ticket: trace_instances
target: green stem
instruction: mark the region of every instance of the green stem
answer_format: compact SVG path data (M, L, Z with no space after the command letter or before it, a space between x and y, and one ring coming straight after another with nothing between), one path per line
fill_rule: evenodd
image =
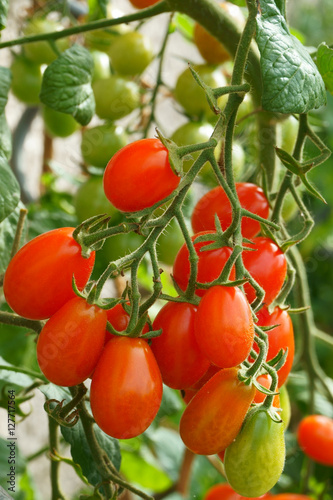
M27 375L33 378L36 378L44 382L44 383L48 383L48 380L40 373L27 369L19 367L4 365L0 365L0 370L5 370L10 371Z
M51 469L50 473L51 477L51 489L52 493L51 500L66 500L64 496L60 490L59 483L59 472L60 462L51 458L51 466L50 464ZM52 417L48 416L49 430L49 445L50 453L52 454L57 450L59 445L58 440L58 424Z
M0 311L0 323L8 324L9 325L23 327L36 332L36 333L40 333L43 327L43 323L39 321L32 320L21 317L13 313L6 312L4 311Z
M24 228L24 225L28 211L24 208L20 209L19 217L17 225L14 239L11 252L11 258L14 258L13 257L18 250L20 246L21 241Z

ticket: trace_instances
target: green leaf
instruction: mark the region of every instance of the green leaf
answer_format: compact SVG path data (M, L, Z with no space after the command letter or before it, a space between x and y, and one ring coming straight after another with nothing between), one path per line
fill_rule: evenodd
M71 454L74 461L75 462L80 465L83 475L88 479L89 483L95 486L101 482L101 477L96 464L93 459L89 446L81 421L79 420L75 426L70 428L61 426L61 432L64 438L71 446ZM119 471L121 459L119 441L107 435L96 425L94 425L94 429L97 441L115 466Z
M28 387L34 383L35 379L28 375L19 372L19 366L16 371L7 370L3 368L1 370L0 382L0 386L1 390L5 387L10 387L10 389L15 389L13 390L18 391L24 388ZM15 367L0 356L0 365L7 366L11 368L15 368Z
M133 482L142 487L157 493L164 491L172 485L172 481L165 472L154 465L148 462L142 457L132 452L122 451L122 459L121 472L129 482Z
M179 432L165 427L160 426L156 428L151 427L146 431L145 435L154 447L153 451L163 469L173 481L176 481L179 475L179 472L183 458L185 447L180 437Z
M12 152L12 141L11 132L8 125L4 112L3 114L0 114L0 157L3 156L8 160L10 159Z
M0 177L1 181L0 186L0 222L4 221L10 214L14 211L18 204L20 199L20 188L18 182L7 161L4 157L0 156Z
M75 43L72 47L65 51L54 61L46 68L43 78L40 99L42 103L57 111L63 112L71 115L83 126L89 123L95 112L95 102L91 84L94 64L93 59L88 50Z
M11 81L12 77L11 72L8 68L2 67L0 65L0 115L2 114L4 110L7 103L9 90L10 89ZM1 11L1 6L0 8L0 13ZM0 20L1 18L1 13L0 15Z
M24 205L20 203L16 209L0 224L0 273L4 273L7 267L10 260L11 249L12 247L16 231L17 224L19 219L20 210ZM1 192L1 183L0 185L0 194ZM1 157L0 159L0 166L1 164ZM0 170L0 177L1 175L1 168ZM1 200L1 193L0 198Z
M4 29L6 27L7 21L7 16L9 5L9 0L0 0L0 31Z
M317 53L317 65L320 73L329 92L333 95L333 49L329 47L323 42L319 47Z
M262 105L265 110L287 114L296 113L306 113L312 109L318 108L326 103L326 94L324 82L317 68L310 55L297 38L290 34L286 21L276 6L274 0L260 0L261 13L257 18L257 28L256 39L261 55L261 64L263 83L263 90Z
M174 23L176 28L187 40L192 41L193 39L194 26L195 22L188 16L184 14L176 13L174 19Z

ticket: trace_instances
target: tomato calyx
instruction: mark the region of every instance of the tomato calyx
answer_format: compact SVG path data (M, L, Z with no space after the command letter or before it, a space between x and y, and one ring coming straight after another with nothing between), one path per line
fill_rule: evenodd
M107 228L109 222L111 217L105 214L103 214L94 216L83 222L78 226L74 230L72 235L75 241L81 246L82 252L82 256L86 258L90 256L91 252L97 250L101 249L104 243L104 240L98 240L90 245L85 244L85 237L91 234L101 230Z

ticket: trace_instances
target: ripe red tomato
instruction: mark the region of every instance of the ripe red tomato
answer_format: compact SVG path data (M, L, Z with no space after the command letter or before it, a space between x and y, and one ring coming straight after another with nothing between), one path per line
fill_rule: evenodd
M253 277L265 291L264 303L268 305L277 297L281 289L285 279L287 271L287 262L284 254L281 250L270 238L264 237L253 238L253 244L247 243L247 246L254 249L256 251L243 251L243 261L246 268ZM256 297L254 288L248 283L244 283L244 290L250 303L254 301Z
M198 381L206 372L210 364L209 360L204 356L197 343L194 332L194 324L197 311L197 307L188 303L184 303L168 302L159 312L154 321L153 326L153 330L162 329L162 334L158 337L152 339L151 348L154 354L162 374L163 382L170 387L176 389L182 389L190 387Z
M157 3L158 3L159 0L130 0L130 3L135 7L138 9L142 9L153 5Z
M73 386L81 383L89 377L93 371L102 352L104 342L107 317L105 311L94 305L88 304L85 299L76 296L64 305L47 321L38 338L37 347L37 359L41 370L49 381L60 386Z
M168 160L168 152L159 139L143 139L129 144L116 153L111 159L106 167L104 175L104 187L105 193L110 202L118 209L125 212L131 212L141 210L151 206L167 197L178 186L180 179L172 170Z
M188 404L193 397L199 390L208 380L219 371L222 369L212 364L211 364L206 372L200 379L200 380L190 387L182 390L182 397L185 403Z
M225 264L232 252L231 247L224 247L217 249L200 251L202 247L208 244L210 242L194 243L195 249L199 257L197 279L198 282L206 283L218 278L223 269ZM181 289L185 291L187 287L190 275L189 251L185 243L179 251L175 259L173 267L173 277ZM205 234L209 234L211 231L206 231L195 234L192 238L192 242L199 236ZM198 289L195 294L202 297L208 290ZM233 267L230 276L230 280L235 280L235 271Z
M221 223L222 229L225 231L232 221L232 208L228 198L222 187L218 186L205 194L198 202L193 210L192 219L192 228L195 233L200 231L209 230L215 231L215 214L217 214ZM268 218L269 208L269 203L263 191L259 186L249 183L236 183L236 189L241 206L245 209L264 218ZM242 233L245 238L251 238L260 232L260 222L245 216L242 220Z
M299 445L305 454L315 461L324 465L333 467L333 419L323 415L310 415L301 420L298 429L298 434L297 436Z
M223 484L219 484L215 485L208 490L203 500L250 500L249 497L245 497L240 495L234 491L232 487L229 484L225 483ZM271 498L271 494L267 494L259 497L252 497L252 500L257 500L261 499L263 500L267 498Z
M270 375L268 374L262 374L264 375L259 375L257 378L257 382L267 389L270 389L271 384L272 380ZM257 403L262 403L265 399L266 395L257 389L256 392L253 402L259 404ZM280 400L279 395L275 395L273 401L273 406L276 408L280 408Z
M144 339L125 337L115 337L107 343L99 360L92 378L90 397L92 412L97 424L106 434L119 439L127 439L137 436L146 430L152 422L156 415L161 403L163 388L161 375L155 358L148 344Z
M235 438L240 429L246 414L252 402L255 393L255 389L253 385L246 385L238 379L238 368L228 368L219 371L201 388L188 404L181 418L180 425L180 435L185 445L192 451L198 454L209 455L218 453L228 447Z
M222 368L234 367L238 365L247 358L251 350L254 338L254 327L251 310L247 300L243 292L237 287L215 286L210 288L201 300L195 320L195 334L198 345L202 351L212 363Z
M49 231L35 238L23 246L14 256L10 262L4 277L4 295L9 306L18 314L26 318L39 320L49 318L68 301L76 296L71 286L73 274L79 290L83 289L91 274L95 259L95 252L92 252L89 258L84 258L81 254L81 247L72 237L74 228L68 227Z
M107 319L116 330L120 332L125 331L129 323L130 319L130 315L124 309L122 304L118 304L110 309L106 311ZM105 338L105 343L115 337L112 333L107 330ZM149 326L146 322L142 332L144 334L149 331Z
M292 367L294 356L294 352L295 348L294 341L293 325L290 316L286 310L283 310L276 306L271 314L269 314L267 307L263 306L257 314L259 326L269 326L278 325L274 329L267 332L269 344L267 358L268 361L274 358L282 348L284 350L288 349L288 354L285 364L278 370L279 386L283 385L287 379ZM254 344L254 349L258 351L256 344Z
M308 496L300 494L288 493L285 493L281 494L274 495L271 497L275 500L314 500Z

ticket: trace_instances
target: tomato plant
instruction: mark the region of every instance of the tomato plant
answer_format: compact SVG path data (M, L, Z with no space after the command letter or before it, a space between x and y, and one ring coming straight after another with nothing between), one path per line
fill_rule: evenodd
M332 454L333 446L333 419L323 415L310 415L302 419L298 427L297 437L299 445L305 454L317 462L329 466L333 467L333 458Z
M258 320L258 325L263 326L272 326L277 325L275 328L267 332L269 345L268 349L267 360L272 360L282 348L284 352L288 349L286 360L283 366L278 370L279 386L283 385L286 381L292 367L294 356L295 347L294 342L294 335L292 322L290 316L286 310L283 310L276 306L270 315L267 307L263 307L257 314Z
M152 422L161 404L162 392L162 381L160 372L152 351L145 340L139 338L117 337L109 341L106 345L96 367L92 379L90 399L93 415L98 425L107 434L118 439L129 439L142 433Z
M118 209L125 212L131 212L138 211L151 206L161 201L172 193L179 183L180 179L173 171L168 160L168 151L158 139L144 139L129 144L116 153L111 159L107 165L104 175L104 187L105 193L110 202Z
M82 297L75 297L67 302L47 321L38 338L37 347L37 357L38 363L43 373L50 382L62 386L73 386L84 382L92 373L102 353L104 342L107 317L106 312L94 305L90 305Z
M195 321L195 333L196 339L200 348L212 363L222 368L235 367L245 360L251 350L254 338L254 328L251 310L245 296L241 290L237 287L215 286L208 290L200 302Z
M222 187L216 187L204 195L198 202L193 210L192 219L192 225L194 233L202 231L215 229L215 214L217 214L221 223L222 229L225 230L231 224L232 218L232 208L227 196ZM241 206L245 209L264 218L268 218L269 208L269 203L265 196L263 191L260 187L250 183L236 183L236 190ZM260 232L260 223L252 218L244 217L242 221L242 233L243 237L250 239Z
M35 319L47 319L69 300L75 296L72 286L72 279L74 275L77 287L82 290L86 284L91 274L95 258L94 252L86 259L81 254L81 247L74 239L72 235L74 229L69 227L52 230L37 237L27 243L14 255L7 269L4 279L4 295L9 306L18 314L26 318ZM35 298L31 302L31 297Z
M198 263L197 281L201 283L206 283L218 278L231 254L231 249L228 247L223 247L211 250L205 250L202 248L210 242L202 242L194 243L195 250L199 258ZM173 267L173 276L179 287L185 291L189 281L190 273L189 248L184 244L180 249L176 256ZM195 293L199 296L203 296L207 291L203 289L198 289ZM192 242L199 236L211 233L207 231L196 234L192 238ZM230 280L234 279L234 270L233 268L230 274Z
M237 435L255 394L255 388L251 385L246 385L238 379L237 372L237 368L227 368L215 374L194 396L188 404L181 418L179 430L182 439L187 447L194 453L208 455L214 454L220 452L229 446Z
M285 456L284 429L283 423L274 421L265 409L254 412L248 416L240 432L235 439L226 450L224 463L227 479L230 485L240 494L246 496L259 496L265 494L274 486L281 474L284 467Z
M124 308L122 304L118 304L110 309L106 310L107 319L116 330L120 332L125 332L130 320L130 316L128 312ZM106 330L105 341L106 343L115 336L110 332ZM142 330L142 334L149 332L149 326L147 322Z
M250 274L265 291L264 302L268 305L276 298L282 287L287 274L287 264L285 256L281 250L270 238L264 237L255 237L252 242L247 244L251 250L243 252L243 259L245 267ZM255 291L250 283L245 283L244 288L245 292L250 303L254 301L256 296Z
M198 346L195 336L194 330L195 318L197 313L197 309L194 305L186 303L169 302L160 310L153 324L153 330L162 329L162 333L159 337L152 339L151 348L154 354L162 374L163 382L170 387L177 389L182 389L190 387L200 379L208 369L210 363Z

